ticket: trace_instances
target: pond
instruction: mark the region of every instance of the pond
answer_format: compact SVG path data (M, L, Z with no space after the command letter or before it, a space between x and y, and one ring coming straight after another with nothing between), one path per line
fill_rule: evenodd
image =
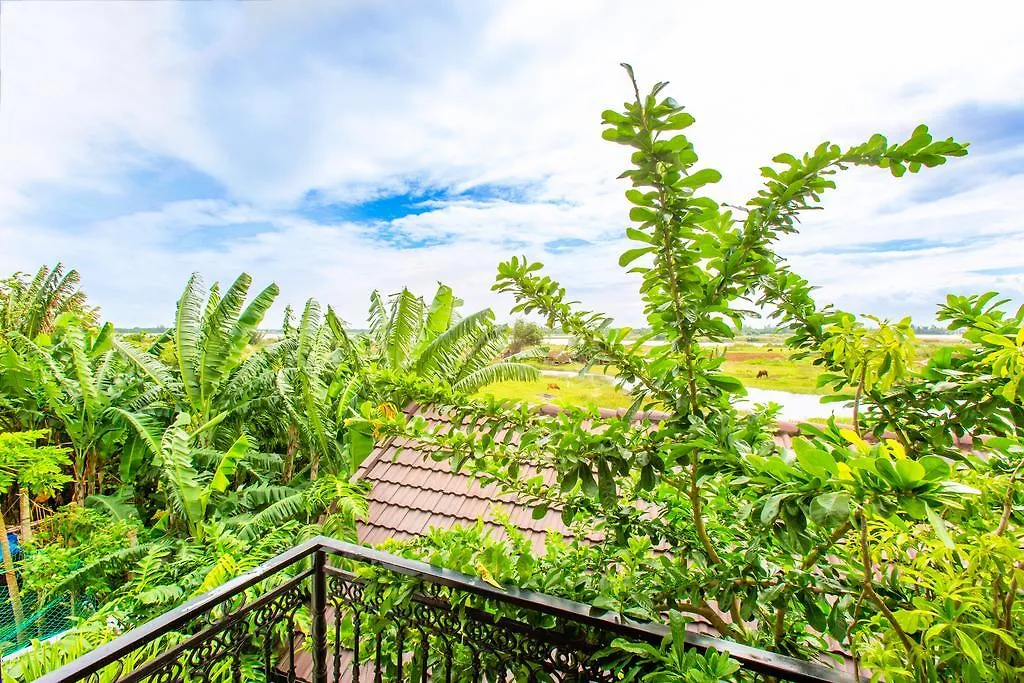
M757 404L777 403L782 406L778 419L789 421L800 421L812 418L824 418L834 414L837 418L852 418L852 409L841 403L820 403L821 396L783 391L753 388L747 387L747 396L740 399L737 404L738 408L748 410ZM574 371L543 370L542 375L549 376L575 377L580 375ZM617 381L616 376L599 373L587 373L586 377L601 379L613 383ZM626 385L624 389L628 390L630 386Z
M852 418L852 408L848 407L843 403L820 403L821 396L817 395L796 393L783 391L752 388L747 387L747 396L738 401L738 407L747 409L751 408L756 404L765 404L773 402L783 406L778 417L783 420L796 421L826 417L834 415L838 418Z

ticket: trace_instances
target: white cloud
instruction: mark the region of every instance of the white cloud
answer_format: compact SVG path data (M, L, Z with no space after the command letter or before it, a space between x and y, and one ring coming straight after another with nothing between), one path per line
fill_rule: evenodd
M22 3L4 7L4 104L0 122L0 272L62 260L82 270L91 293L118 324L166 323L188 271L200 269L211 281L248 269L261 281L275 279L293 304L313 294L358 323L370 289L394 290L404 283L427 292L439 278L453 284L471 306L512 304L488 292L498 261L521 251L546 263L578 297L629 322L640 322L634 281L615 266L627 210L615 177L627 161L626 150L600 140L599 114L630 96L619 61L632 61L643 83L670 79L669 91L698 117L691 134L704 161L727 174L717 196L736 202L757 191L757 169L779 151L800 152L827 138L851 144L880 129L899 137L921 121L942 122L962 103L1017 106L1024 87L1024 57L1020 55L1024 9L1004 3L786 3L659 2L655 3L546 2L421 4L389 3ZM902 181L854 172L783 249L806 277L823 286L822 296L854 311L927 314L944 291L1001 288L1020 297L1021 275L986 275L979 270L1024 268L1018 237L1024 228L1013 200L1024 192L1023 149L980 148L945 168ZM311 189L341 201L375 197L414 184L461 190L485 183L524 186L527 202L482 202L458 197L432 211L399 219L390 228L417 239L453 235L444 245L397 250L364 224L319 225L288 210ZM179 158L226 187L231 196L212 202L177 201L143 214L127 210L117 219L55 225L32 215L72 188L117 197L130 171L161 157ZM971 245L882 254L844 253L835 246L916 238L950 242L976 236L996 237ZM215 239L217 229L256 221L271 229L226 241ZM542 245L563 238L595 242L567 253L547 254ZM197 223L212 237L208 245L194 239ZM932 201L910 202L915 193L935 193ZM943 137L971 132L935 128Z

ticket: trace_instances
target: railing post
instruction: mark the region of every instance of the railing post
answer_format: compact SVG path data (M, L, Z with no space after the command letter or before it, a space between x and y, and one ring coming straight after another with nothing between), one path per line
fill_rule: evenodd
M327 683L327 630L326 607L326 553L322 550L318 550L312 555L313 568L311 602L312 630L311 628L313 669L313 683Z

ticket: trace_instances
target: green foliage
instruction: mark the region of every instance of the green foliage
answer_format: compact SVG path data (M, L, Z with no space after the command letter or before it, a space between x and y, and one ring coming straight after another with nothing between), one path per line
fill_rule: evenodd
M354 540L356 520L367 513L363 487L349 483L349 475L373 445L372 427L357 410L358 386L331 327L322 324L316 302L309 302L301 324L278 342L253 346L253 336L278 289L273 284L248 301L251 278L243 274L223 294L216 284L206 293L197 275L190 279L180 300L174 328L156 337L126 338L86 317L84 299L68 292L77 275L58 287L46 283L54 277L44 268L37 287L6 280L3 301L10 311L22 311L25 291L39 292L47 311L34 316L43 329L30 335L18 326L27 318L9 314L0 328L0 423L20 429L27 425L41 429L0 434L0 476L5 491L17 483L23 504L64 495L69 481L77 503L52 516L40 530L21 569L21 580L32 592L81 600L87 594L105 602L97 619L112 615L122 625L136 625L199 593L211 589L308 536L323 532ZM37 673L114 635L102 622L89 621L53 645L36 644L14 670ZM18 576L6 552L8 588L16 593ZM320 457L331 467L317 478L314 464ZM358 437L349 445L349 423ZM69 443L70 449L36 443Z
M69 591L78 596L89 594L101 602L119 588L123 581L125 571L139 555L131 552L132 536L137 538L142 530L138 519L129 517L115 519L98 509L70 506L48 518L26 550L32 560L22 564L22 584L26 590L35 591L46 598L62 595Z
M1021 424L1022 312L1007 314L993 295L949 298L938 314L971 345L940 349L926 364L917 363L912 323L863 318L813 302L811 288L773 249L778 237L796 231L800 212L816 208L839 172L853 166L884 168L897 178L966 154L966 147L952 140L934 140L924 125L895 145L880 135L846 149L826 142L802 157L782 154L762 170L764 189L740 207L708 196L720 173L700 166L694 146L683 132L695 119L657 86L644 97L634 83L634 98L620 111L605 111L605 138L631 148L632 166L620 176L629 182L631 247L619 262L639 274L650 335L665 340L651 349L603 314L579 310L539 264L517 257L500 264L495 289L515 296L514 312L539 314L573 338L595 364L613 364L634 399L628 414L593 427L588 411L568 409L556 417L541 417L524 408L492 404L453 407L457 428L445 433L414 420L404 426L471 471L534 505L539 515L553 508L581 535L600 533L608 540L598 548L573 541L547 571L551 590L635 617L656 618L671 610L700 615L726 637L792 654L818 657L827 651L826 635L844 644L860 664L886 680L1018 680L1023 672L1020 590L1022 561ZM794 353L824 370L820 382L831 386L858 411L852 427L805 425L790 449L775 444L771 412L737 413L732 400L745 392L740 381L722 373L723 358L705 345L734 339L754 303L773 311ZM668 646L637 652L662 665L652 680L716 680L730 675L728 662L690 660ZM964 453L953 438L965 434L1001 437L985 441L986 458ZM671 415L655 423L636 419L641 408L666 407ZM537 468L556 471L554 483L523 474ZM521 433L519 443L495 437L506 430Z
M508 327L494 324L492 310L484 309L461 318L457 313L462 301L456 298L449 287L440 283L430 306L407 290L391 295L386 303L377 291L371 296L370 329L366 337L354 343L344 334L339 322L331 325L349 352L350 362L356 367L371 371L380 370L411 373L423 378L446 384L460 392L470 394L489 384L513 380L521 381L536 380L539 371L515 358L498 358L508 341Z
M49 333L60 316L70 314L90 325L97 323L98 309L86 305L86 294L79 288L80 276L76 270L65 271L62 264L58 263L52 268L43 265L30 280L21 272L0 281L0 328L5 334L16 333L31 340L41 333Z
M37 494L49 495L69 479L62 470L62 466L67 460L67 450L53 446L36 446L37 442L47 436L46 430L35 430L22 432L0 432L0 491L7 492L14 482Z
M611 644L615 650L630 654L657 664L654 670L648 670L634 658L623 658L624 671L622 681L642 680L646 683L726 683L735 680L734 675L741 666L726 654L712 651L702 654L687 646L685 636L688 617L677 611L669 613L670 631L660 649L645 643L635 643L619 638Z
M544 336L542 329L535 323L519 319L513 325L511 331L510 342L508 348L509 353L513 354L517 354L528 348L537 346L543 342Z
M880 134L847 149L827 142L799 157L783 153L762 169L764 188L741 205L711 198L720 173L702 165L685 131L695 119L657 86L642 96L629 68L634 97L619 111L604 111L604 138L630 148L628 248L619 264L639 274L647 328L639 334L596 312L581 310L539 264L517 256L499 265L495 289L515 298L513 314L536 314L574 340L574 352L588 364L613 366L631 401L624 415L596 423L593 410L568 407L557 416L541 416L527 406L465 398L490 383L539 377L520 355L500 358L510 336L487 309L462 317L452 289L440 284L430 303L408 291L371 297L369 333L354 338L331 308L308 301L297 324L288 309L281 341L265 344L257 330L278 292L274 284L250 298L251 277L244 273L223 291L192 276L179 299L173 327L154 339L122 339L87 307L74 272L43 268L31 281L19 274L0 283L0 424L16 432L0 436L0 490L17 481L35 494L56 495L73 479L76 506L40 536L39 560L24 567L25 580L39 586L47 574L62 573L52 592L92 590L107 600L97 616L54 645L37 644L14 674L30 678L114 636L105 618L127 627L220 584L315 532L353 537L355 520L366 514L365 497L350 477L378 438L405 433L437 446L436 455L515 495L540 517L556 509L575 534L569 540L553 535L541 556L507 524L508 540L495 541L482 526L432 533L390 549L477 575L494 586L517 585L566 596L634 619L669 619L671 637L659 647L628 642L604 643L606 657L622 659L623 680L707 682L733 678L736 662L684 648L687 615L699 615L727 638L804 657L826 656L831 637L877 677L888 681L1019 680L1024 674L1024 491L1024 309L1011 314L995 294L948 297L938 316L969 343L940 349L919 364L911 321L889 322L816 305L811 288L774 250L777 238L797 231L800 212L816 209L840 172L854 166L886 169L897 178L966 154L966 146L918 127L905 142L891 143ZM733 402L746 391L709 343L732 341L757 306L770 310L792 353L824 371L819 379L856 407L852 427L806 425L790 448L776 444L771 410L737 411ZM369 572L367 590L380 591L382 612L402 605L412 587L407 579L386 580ZM411 400L453 408L454 429L436 428L399 410ZM983 457L960 448L964 436L985 437ZM538 332L523 323L512 342L530 344ZM650 420L651 407L669 411L665 419ZM17 585L8 555L8 585Z

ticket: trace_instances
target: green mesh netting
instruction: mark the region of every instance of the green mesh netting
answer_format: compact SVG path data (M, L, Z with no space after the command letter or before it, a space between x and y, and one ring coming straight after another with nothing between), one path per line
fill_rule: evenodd
M67 630L74 625L74 619L89 616L95 611L96 606L90 595L73 597L70 593L43 603L34 591L22 591L20 595L24 617L21 623L17 623L6 583L0 577L0 656L6 656L28 645L33 638L43 640Z

